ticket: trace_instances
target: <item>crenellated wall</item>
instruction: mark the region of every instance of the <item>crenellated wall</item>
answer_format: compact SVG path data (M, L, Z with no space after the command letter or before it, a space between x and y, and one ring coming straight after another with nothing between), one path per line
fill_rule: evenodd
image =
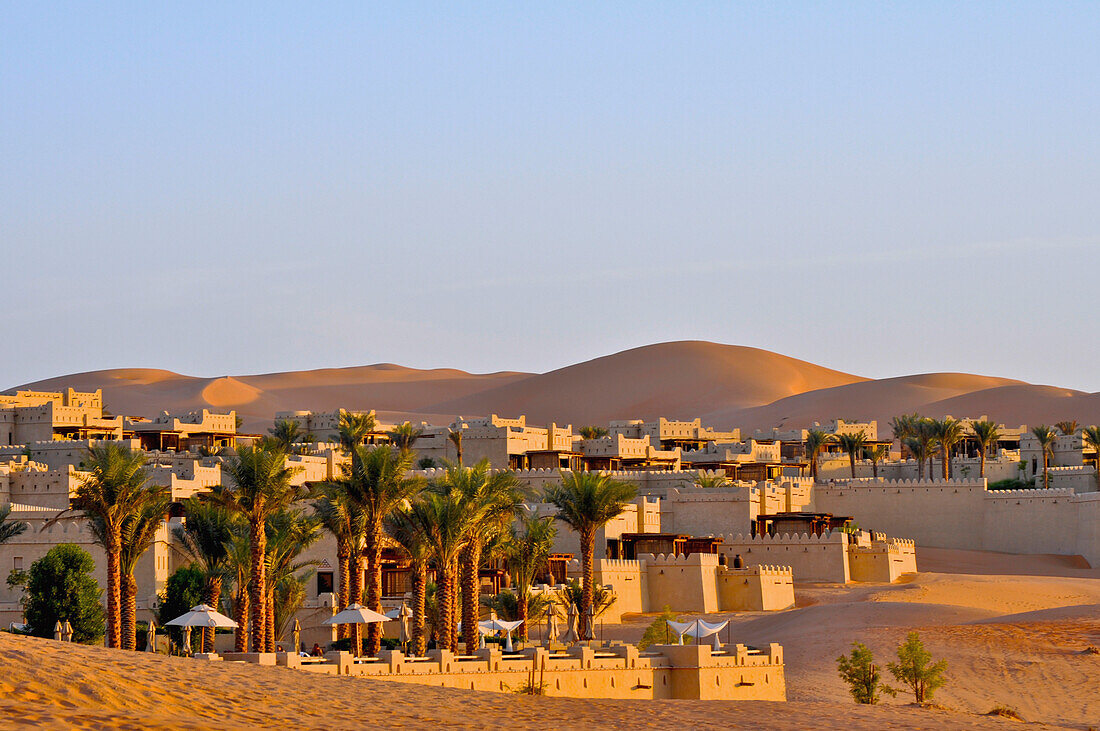
M412 658L395 651L382 651L377 659L367 658L356 660L347 652L329 652L321 663L284 652L275 656L226 654L226 659L285 665L307 671L340 675L358 675L375 679L481 691L516 692L529 681L533 670L536 683L543 683L545 696L584 698L663 699L786 700L783 649L774 643L759 652L742 645L723 645L716 653L711 645L658 645L641 652L632 645L615 644L603 649L577 645L564 652L549 652L545 647L530 648L521 654L505 655L495 648L480 650L470 656L458 656L446 650L432 650L423 658Z
M720 553L726 557L728 565L733 566L735 557L740 554L744 565L781 565L791 567L794 577L797 581L847 583L850 579L848 556L848 536L838 530L821 535L791 534L753 536L749 534L722 535L723 542L719 547Z

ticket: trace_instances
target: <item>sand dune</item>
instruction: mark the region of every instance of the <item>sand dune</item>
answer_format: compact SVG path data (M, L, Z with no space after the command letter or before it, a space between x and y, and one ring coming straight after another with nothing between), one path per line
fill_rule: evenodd
M1088 645L1100 645L1100 622L1094 610L1100 599L1100 570L1081 569L1059 557L1023 556L939 549L927 561L967 567L968 574L923 573L898 585L810 585L797 588L798 608L781 613L734 615L733 638L751 644L779 641L784 645L790 703L703 701L610 701L531 697L396 684L362 678L321 676L281 668L212 663L78 646L0 633L0 654L6 665L0 681L0 716L5 722L53 728L195 728L296 727L357 728L369 724L381 727L560 728L708 728L985 729L1014 727L1012 722L983 715L996 705L1014 706L1027 720L1055 728L1086 728L1100 718L1100 658L1080 652ZM948 660L948 685L935 696L942 710L914 708L903 695L872 708L853 704L835 671L835 659L855 640L865 641L884 665L905 634L915 628L935 657ZM607 638L637 641L652 618L640 617L626 624L604 629ZM1043 577L999 574L1006 563L1018 559ZM1041 620L1044 612L1077 611L1078 616L1054 622Z
M300 409L373 408L394 420L445 422L457 415L527 415L533 422L581 425L623 418L702 418L713 426L749 429L805 425L837 418L887 421L896 414L917 411L933 416L986 414L1008 424L1051 422L1070 417L1084 423L1100 423L1100 395L974 374L939 373L870 380L755 348L688 341L645 346L541 374L510 372L475 374L453 369L418 370L390 364L202 379L157 369L116 369L52 378L25 386L40 389L102 389L113 412L142 415L202 408L237 409L251 430L265 429L275 411Z
M627 418L689 418L713 411L715 405L731 404L739 408L769 403L784 396L864 380L860 378L759 349L690 341L646 346L595 359L465 397L435 404L433 408L437 412L524 414L537 421L572 421L575 425Z

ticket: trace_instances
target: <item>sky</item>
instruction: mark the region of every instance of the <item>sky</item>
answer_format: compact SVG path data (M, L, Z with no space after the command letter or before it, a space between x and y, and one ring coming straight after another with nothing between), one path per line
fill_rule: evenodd
M972 372L1100 391L1100 133L1100 3L347 3L3 3L0 30L0 243L5 343L0 388L73 372L116 367L157 367L205 377L394 361L406 366L541 372L642 344L696 338L764 348L872 378L937 371Z

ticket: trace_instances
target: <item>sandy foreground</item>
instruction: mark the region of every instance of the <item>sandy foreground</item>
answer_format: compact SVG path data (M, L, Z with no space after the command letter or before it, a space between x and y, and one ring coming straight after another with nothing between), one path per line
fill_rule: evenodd
M1100 656L1081 652L1088 646L1100 647L1100 570L1088 569L1065 557L1021 557L979 552L926 550L917 559L929 570L899 585L809 586L798 589L798 608L783 613L734 615L734 639L750 643L777 641L785 646L790 702L784 704L704 701L611 701L544 698L422 687L356 678L318 676L295 670L212 663L71 645L0 633L0 725L66 728L229 728L297 726L335 728L381 727L736 728L800 729L805 728L885 729L1004 728L1020 724L983 715L996 705L1014 706L1026 721L1052 728L1100 728ZM873 708L852 704L835 673L835 659L857 638L870 646L883 666L907 630L917 629L934 655L949 661L949 683L935 698L945 709L914 708L902 697ZM651 618L640 618L604 631L607 638L637 639ZM969 573L945 573L948 565Z

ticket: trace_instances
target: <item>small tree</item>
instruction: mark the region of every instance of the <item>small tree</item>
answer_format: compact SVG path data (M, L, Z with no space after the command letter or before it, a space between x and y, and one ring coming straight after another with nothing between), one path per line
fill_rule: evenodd
M882 683L881 675L878 668L874 663L872 652L862 643L853 641L852 650L848 656L841 656L837 658L838 671L842 679L849 687L849 691L857 703L874 705L879 701L879 691L894 696L897 691Z
M48 638L53 637L55 623L68 621L72 625L74 641L86 644L93 644L101 641L104 635L104 613L100 601L102 591L92 575L96 564L88 552L73 544L59 544L31 565L25 597L27 623L32 634Z
M676 615L671 612L670 606L665 604L661 613L650 625L645 631L638 645L639 650L643 650L652 645L669 643L671 632L668 622L675 621Z
M164 591L159 600L158 619L161 626L187 612L193 607L204 602L206 585L206 575L197 565L193 564L179 568L168 577ZM182 644L182 628L172 626L168 631L177 644ZM193 632L191 652L201 648L201 632Z
M905 641L898 649L898 663L888 663L887 667L896 679L909 687L914 693L916 702L921 703L932 698L934 691L946 683L943 674L948 666L945 660L932 663L931 654L926 651L916 632L910 632Z

